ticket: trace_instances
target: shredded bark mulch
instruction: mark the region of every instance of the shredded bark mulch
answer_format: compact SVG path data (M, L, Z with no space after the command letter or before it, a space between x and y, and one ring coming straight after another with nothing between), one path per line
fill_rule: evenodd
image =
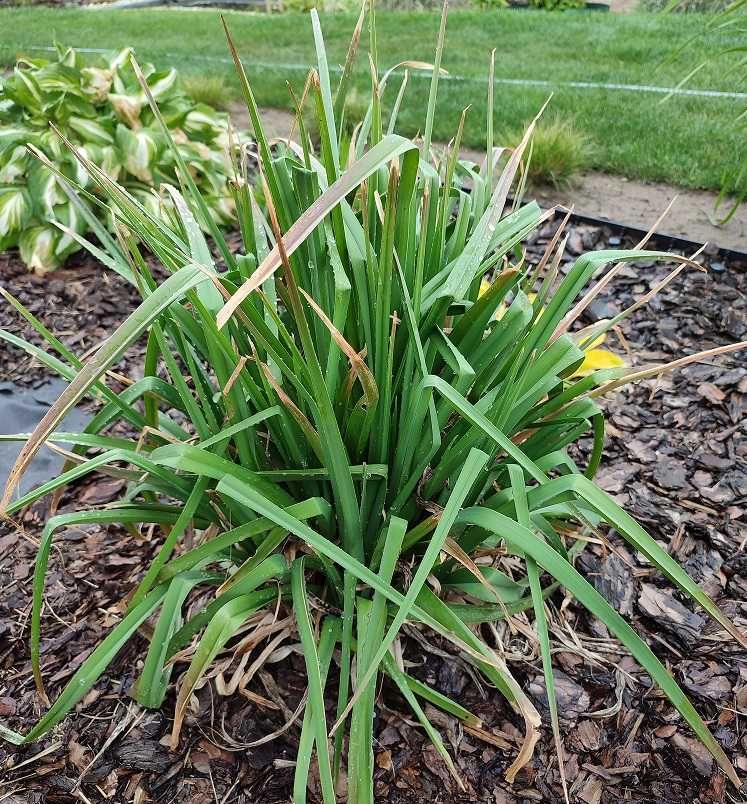
M200 688L176 752L167 747L175 699L170 694L161 712L140 710L129 695L147 644L143 635L132 640L70 717L39 743L20 749L0 743L0 800L14 804L50 802L194 802L198 804L270 804L290 801L298 723L267 743L255 743L282 728L303 697L305 669L292 633L241 693L223 696L214 681ZM621 390L608 401L607 443L599 481L696 579L743 630L747 631L747 441L744 430L747 366L738 352ZM732 789L674 709L600 624L559 591L551 599L557 687L571 800L588 804L623 802L682 804L740 801L745 794ZM489 802L496 804L563 801L550 727L545 726L532 763L509 785L503 776L516 754L521 722L503 700L439 639L409 628L403 645L410 672L474 710L493 736L491 744L434 709L426 710L443 734L465 786L460 790L391 684L381 686L376 724L376 802ZM635 627L683 686L742 775L747 776L747 655L612 532L612 550L591 542L577 563L583 573ZM76 527L61 531L50 556L42 644L43 670L49 696L54 697L121 615L117 605L134 586L158 545L159 533L140 541L119 527ZM671 360L689 353L747 338L747 264L706 257L707 273L688 270L605 344L635 365ZM43 281L27 276L13 256L1 255L2 283L80 355L95 347L132 309L138 296L123 283L85 257ZM48 501L39 501L16 523L0 523L0 721L25 732L45 710L34 690L28 651L28 625L36 541L47 515ZM544 715L548 713L537 645L525 634L500 624L483 635L503 648L514 673ZM624 268L610 290L590 308L587 323L618 312L664 277L671 266L641 262ZM69 488L60 511L107 503L121 492L120 480L96 477ZM3 345L0 382L36 388L50 376L19 351ZM577 225L568 242L569 259L583 250L634 245L605 229ZM0 326L40 342L6 305L0 306ZM528 246L530 258L537 260L553 231L549 225ZM137 377L139 346L126 356L118 371ZM223 672L228 682L237 660Z

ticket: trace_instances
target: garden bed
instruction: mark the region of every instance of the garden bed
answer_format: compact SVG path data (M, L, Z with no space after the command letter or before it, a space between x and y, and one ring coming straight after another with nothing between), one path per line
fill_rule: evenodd
M170 695L162 712L141 711L127 695L146 644L141 636L126 647L75 713L40 743L20 750L0 743L0 789L8 802L136 801L177 802L285 802L289 799L299 727L293 725L272 741L246 747L283 728L307 686L302 656L294 650L258 671L246 695L220 696L213 681L198 691L199 709L186 723L177 753L166 748L174 701ZM738 353L624 390L608 402L608 439L599 482L675 556L743 630L747 622L747 562L744 551L747 498L747 440L744 433L747 369ZM598 622L558 592L551 598L556 677L567 759L567 774L575 800L591 804L616 801L681 803L726 801L727 783L673 709ZM500 697L479 686L448 644L410 629L403 648L412 673L476 711L494 737L491 745L443 715L434 714L467 787L460 792L420 729L401 715L408 711L393 686L384 684L376 727L376 789L379 802L492 802L496 804L562 800L550 729L545 728L532 765L510 787L502 777L517 751L518 722ZM613 537L614 553L592 543L577 563L587 577L628 618L677 677L742 775L747 775L747 739L739 717L747 708L747 655L734 643L716 639L711 623L672 594L670 585ZM50 695L56 694L119 616L117 606L152 558L160 537L141 542L122 529L84 526L62 531L50 561L42 646L43 668ZM747 264L706 256L707 272L689 271L623 325L620 341L606 344L635 364L664 361L747 337ZM2 283L80 355L95 347L137 303L131 289L87 258L75 257L68 268L42 281L27 275L12 254L0 255ZM47 499L32 506L18 525L0 523L0 720L25 732L41 713L30 672L26 631L37 537L47 514ZM647 291L668 272L666 266L639 262L621 270L610 292L590 306L590 320L610 316ZM542 710L542 669L536 647L519 631L512 634L499 625L496 632L520 681ZM71 486L61 501L61 511L104 504L117 497L121 480L98 477ZM0 381L38 388L49 376L19 352L3 347ZM570 230L568 259L583 250L632 246L609 229L580 225ZM35 339L2 304L0 326ZM553 230L549 224L528 247L533 260L541 254ZM141 362L129 353L116 370L126 376Z

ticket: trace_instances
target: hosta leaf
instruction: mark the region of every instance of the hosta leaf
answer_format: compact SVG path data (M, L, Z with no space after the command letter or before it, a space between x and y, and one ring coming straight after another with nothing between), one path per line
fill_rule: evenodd
M97 164L111 179L116 181L119 177L123 166L122 161L122 155L118 148L114 146L103 146L98 149L95 159Z
M24 230L18 241L21 257L31 270L40 275L47 273L57 268L61 261L57 253L57 247L61 232L53 226L38 225Z
M167 70L153 73L147 77L148 85L153 96L156 100L160 100L175 86L177 79L177 71L173 68Z
M111 132L101 124L95 120L87 119L73 116L68 119L67 124L73 131L81 137L84 143L88 143L102 145L109 145L113 143L113 137Z
M54 217L54 209L57 205L64 204L67 199L53 172L37 160L34 160L26 174L29 192L45 218L50 219Z
M11 184L16 182L24 176L28 168L30 157L25 146L20 144L6 150L0 159L0 184Z
M111 70L97 67L86 67L81 69L82 86L84 91L94 103L100 103L107 99L112 84L113 74Z
M6 123L0 127L0 160L7 159L6 149L25 144L33 135L32 131L28 127L16 124ZM0 100L0 111L5 111L9 114L13 104L7 98Z
M123 162L126 171L139 180L145 183L151 182L153 177L153 168L158 152L158 136L156 132L146 129L134 131L120 124L116 130L116 138L117 144L122 154Z
M3 88L3 93L31 116L38 115L42 110L43 96L34 77L30 74L31 70L24 70L17 66L14 70L12 76L4 81Z
M75 205L69 202L58 206L55 211L56 221L59 225L58 230L58 237L55 247L55 256L61 265L68 256L81 248L80 244L74 234L81 234L87 227L87 223Z
M140 119L143 103L140 97L132 95L109 93L107 98L120 122L124 124L131 129L138 128L141 124Z
M122 86L122 79L119 72L123 66L129 65L133 50L131 47L126 47L114 55L114 56L109 63L109 68L117 82L118 81Z
M81 94L80 80L78 71L74 67L61 63L50 63L37 72L35 77L37 85L41 91L46 92L64 93L65 95L74 94Z
M109 179L126 181L154 218L173 224L171 203L163 204L149 191L164 183L178 184L177 163L164 144L164 134L154 126L154 116L131 63L132 49L123 49L108 63L98 57L84 57L72 47L56 46L57 59L22 60L11 77L0 83L0 195L7 184L29 189L34 215L24 215L18 226L20 199L16 197L6 210L5 232L0 232L0 249L17 244L22 228L58 223L73 230L57 242L54 261L48 257L51 234L37 231L28 235L22 256L31 255L37 272L55 268L84 241L82 237L91 229L101 241L101 228L93 223L90 214L84 215L85 227L58 208L66 201L47 172L38 168L36 158L51 160L51 173L58 169L77 189L93 187L84 159L101 169ZM228 118L204 103L194 108L177 84L177 73L172 67L161 71L148 64L144 69L149 94L165 105L168 127L183 126L173 132L187 157L191 179L203 194L207 222L200 219L201 225L217 239L223 236L215 224L226 225L235 221L235 206L227 183L233 171L228 149L242 140L241 136L228 137ZM106 264L122 261L118 245L105 234ZM95 204L90 209L114 232L114 215ZM27 152L27 143L40 150L34 157ZM77 149L80 160L69 149L70 142Z
M216 136L216 129L222 129L227 127L227 119L225 115L217 112L204 104L199 104L187 113L182 126L185 133L201 141L208 141Z
M0 187L0 248L5 249L17 243L20 234L31 218L32 210L31 196L24 187Z

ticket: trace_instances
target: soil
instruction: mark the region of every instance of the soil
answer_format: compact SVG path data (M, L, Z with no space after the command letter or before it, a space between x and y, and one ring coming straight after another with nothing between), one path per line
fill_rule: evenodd
M78 252L69 259L64 267L45 277L29 273L14 250L0 253L0 280L4 288L15 296L77 355L82 358L92 353L138 303L140 297L137 290L85 252ZM0 381L31 388L40 388L50 377L49 370L17 348L2 342L2 359L0 363ZM29 325L19 330L19 316L4 301L0 306L0 327L26 338L39 347L45 342ZM144 354L144 344L139 344L128 352L117 368L132 378Z
M640 0L610 0L609 4L610 6L610 11L614 13L630 13L639 10L640 4Z
M281 728L301 699L307 682L293 629L244 694L222 696L214 679L199 690L175 753L167 745L174 705L173 691L160 711L140 710L129 695L147 644L142 634L129 643L70 717L39 743L19 749L0 742L0 800L14 804L53 802L186 802L198 804L271 804L289 801L299 731L296 724L270 742L246 747ZM675 556L738 624L747 632L747 527L747 439L744 431L747 370L743 356L730 354L621 391L608 401L607 444L599 481ZM704 804L741 800L674 710L602 626L559 591L548 601L571 800L585 804L641 803ZM445 642L410 629L402 647L411 672L478 713L492 737L488 744L450 718L429 710L455 759L466 789L459 790L394 689L385 682L379 692L376 725L376 801L400 804L448 802L510 804L563 801L551 733L545 727L533 761L510 786L503 775L516 754L520 722L499 695L479 682ZM577 566L632 624L682 684L741 774L747 776L747 654L681 597L645 560L611 533L612 551L594 541L582 554ZM161 539L158 531L136 539L122 528L73 527L59 533L50 558L42 643L43 673L52 699L121 615L118 604L137 582ZM635 365L663 361L747 337L747 263L717 259L710 250L706 272L691 270L628 321L607 345ZM0 523L0 722L26 732L45 709L34 692L28 652L28 622L36 541L49 511L42 500L15 522ZM80 354L96 344L134 306L134 293L85 258L43 283L25 274L11 258L2 257L3 284ZM521 630L511 632L502 625L484 637L499 641L518 680L546 716L546 699L536 644ZM590 307L586 322L610 315L644 293L667 273L668 266L641 262L623 269L610 291ZM60 511L108 503L122 491L119 480L97 477L70 487L61 501ZM581 250L634 245L604 228L575 226L568 240L568 262ZM0 380L37 385L48 375L13 349L3 349ZM530 260L537 261L554 230L550 223L527 245ZM0 309L0 327L30 335L4 304ZM228 680L237 663L228 651L217 666ZM124 373L136 370L136 352L117 368Z
M670 212L659 227L659 231L699 243L710 243L737 251L747 251L747 204L743 204L725 226L716 226L712 221L718 195L712 192L679 188L663 183L643 182L598 172L589 172L581 175L567 188L538 188L532 193L539 203L549 206L555 203L560 203L580 214L618 222L647 231L664 211L672 200L676 200Z

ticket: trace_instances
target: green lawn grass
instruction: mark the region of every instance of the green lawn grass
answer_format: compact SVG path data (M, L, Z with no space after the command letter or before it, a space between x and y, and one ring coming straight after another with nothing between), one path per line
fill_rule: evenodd
M450 14L443 65L452 77L441 84L434 138L447 141L454 133L462 108L471 105L465 132L465 144L483 144L489 51L496 47L496 76L500 78L675 86L717 43L694 40L682 56L662 64L698 31L706 19L699 15L604 14L577 12L553 13L505 10L490 12L459 10ZM674 97L664 102L662 95L602 89L584 90L554 85L551 112L574 120L575 126L588 135L594 146L594 167L634 178L669 181L687 187L718 188L724 169L738 165L744 149L743 129L733 121L747 104L744 99ZM111 10L92 8L24 8L0 8L0 59L7 64L18 54L41 55L33 46L47 46L55 39L73 46L115 48L133 45L140 59L175 66L185 74L222 75L231 86L236 84L216 10ZM287 81L302 88L307 67L315 61L309 20L303 16L227 12L227 16L261 105L288 107ZM382 70L404 59L432 60L438 24L436 13L378 13L379 64ZM498 85L495 131L512 130L535 114L550 93L547 87ZM743 90L735 60L721 59L702 69L687 86L722 91ZM412 74L401 116L401 131L412 134L423 127L429 80ZM337 13L322 18L331 66L343 62L355 17ZM368 81L365 36L356 81ZM392 81L385 102L392 103L399 81ZM724 35L718 45L732 45Z

